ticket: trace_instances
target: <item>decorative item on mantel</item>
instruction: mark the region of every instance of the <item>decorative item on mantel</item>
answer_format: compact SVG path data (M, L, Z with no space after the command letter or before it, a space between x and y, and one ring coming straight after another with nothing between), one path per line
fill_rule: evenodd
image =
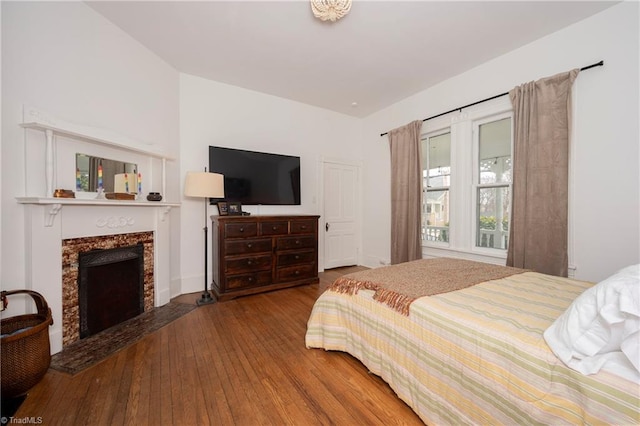
M102 162L101 160L98 166L98 191L99 193L104 189L103 184L103 169Z
M53 194L54 198L75 198L75 194L72 190L62 189L56 189Z
M149 192L149 193L147 196L147 200L150 201L158 202L162 200L162 196L160 193L156 192Z
M127 193L136 194L140 185L141 184L137 181L138 177L135 173L120 173L114 175L114 186L115 192L122 193Z
M113 192L109 192L104 194L105 198L111 200L135 200L136 196L137 195L133 193Z

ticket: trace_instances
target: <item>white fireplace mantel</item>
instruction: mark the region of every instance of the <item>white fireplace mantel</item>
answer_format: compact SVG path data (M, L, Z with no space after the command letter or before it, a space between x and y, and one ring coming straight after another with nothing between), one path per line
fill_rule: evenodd
M45 113L32 107L24 106L22 128L44 132L42 139L38 132L25 132L25 144L37 149L27 150L25 169L26 179L38 185L25 185L26 196L16 197L18 203L24 205L26 248L25 258L27 287L43 295L51 308L54 322L49 331L52 354L62 350L62 308L64 295L62 289L62 240L74 238L112 236L122 234L153 231L154 267L154 306L162 306L170 301L170 210L180 203L147 201L139 195L137 200L112 200L96 197L97 193L77 193L78 198L57 198L53 195L58 176L57 165L66 168L75 154L77 147L87 143L89 150L107 150L111 152L133 153L137 158L148 159L149 174L153 175L152 168L161 162L161 174L156 176L154 184L161 187L165 195L165 176L166 160L173 160L155 146L140 144L132 140L103 130L71 124L51 117ZM29 160L44 153L44 164L41 156L35 160L45 166L45 178L46 187L42 187L42 171L30 166ZM46 143L43 151L40 139ZM59 142L55 136L61 136Z
M61 198L36 197L16 197L19 204L31 204L47 206L44 217L44 226L49 227L53 226L54 221L63 206L95 206L128 207L145 207L160 208L160 214L161 221L165 221L167 215L170 211L172 207L179 207L180 203L153 202L149 202L134 200L123 200L91 199Z

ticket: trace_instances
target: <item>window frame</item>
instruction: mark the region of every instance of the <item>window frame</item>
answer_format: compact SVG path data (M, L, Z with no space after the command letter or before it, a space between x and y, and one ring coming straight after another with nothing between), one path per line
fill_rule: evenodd
M452 199L451 188L453 170L452 159L452 148L453 142L450 127L440 127L439 129L426 133L422 133L420 141L423 152L426 144L427 148L429 139L450 133L449 143L450 145L449 149L450 153L449 158L451 172L448 186L443 186L433 187L429 186L429 177L427 172L427 185L422 187L422 199L421 203L424 207L427 192L443 191L445 190L449 192L449 222L448 231L449 235L447 241L432 241L424 239L422 241L422 246L428 245L431 246L446 248L450 246L451 234L451 218L450 213L452 209L451 200ZM422 164L422 172L429 164L429 150L427 149L426 155L422 156L426 158L427 164ZM426 214L426 208L422 213L422 214ZM421 216L421 224L423 218Z
M512 162L512 174L513 172L513 144L514 138L513 111L507 111L478 118L472 121L473 149L473 172L471 185L472 204L473 211L471 215L471 238L470 245L473 252L498 256L502 255L506 258L507 248L503 249L477 246L478 218L479 210L478 197L478 193L479 189L492 188L509 188L509 205L511 210L512 200L512 192L513 178L509 184L501 183L496 183L484 184L480 183L480 127L481 125L509 118L511 123L510 130L510 150Z
M477 191L473 185L477 166L476 162L478 146L474 135L473 122L485 120L489 122L494 121L502 114L513 114L513 109L508 95L427 121L422 126L421 141L426 137L430 137L447 132L451 132L451 179L449 189L449 243L422 240L422 257L456 257L504 265L507 254L505 249L475 248L476 234L476 213ZM512 145L513 143L513 117L512 119Z

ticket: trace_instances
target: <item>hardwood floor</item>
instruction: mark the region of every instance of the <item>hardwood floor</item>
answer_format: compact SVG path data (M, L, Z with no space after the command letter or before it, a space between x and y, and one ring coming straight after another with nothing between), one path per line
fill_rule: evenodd
M337 276L365 268L355 267L328 271L320 274L320 283L241 298L198 308L94 366L74 376L50 370L42 381L32 389L15 416L41 418L43 424L88 425L148 424L163 425L384 425L392 424L421 425L421 421L380 378L372 374L358 361L345 353L305 348L306 323L316 298ZM194 303L199 294L176 297L180 303Z

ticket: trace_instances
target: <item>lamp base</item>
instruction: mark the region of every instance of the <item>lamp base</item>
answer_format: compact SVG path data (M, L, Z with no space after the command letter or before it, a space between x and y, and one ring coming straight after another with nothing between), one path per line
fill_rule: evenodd
M200 306L213 303L216 302L216 299L212 298L209 292L207 291L202 294L200 298L196 300L196 305Z

